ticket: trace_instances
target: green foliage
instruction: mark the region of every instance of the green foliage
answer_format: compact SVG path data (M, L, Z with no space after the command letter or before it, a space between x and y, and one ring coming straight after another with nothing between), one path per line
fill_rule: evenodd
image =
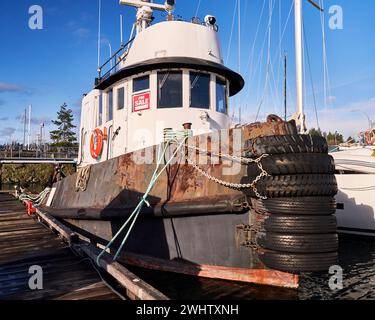
M322 136L326 138L329 145L338 145L344 143L345 140L344 139L343 135L337 132L331 133L330 131L328 134L325 132L321 133L323 132L319 129L312 128L311 130L310 128L309 134L315 136Z
M50 132L50 137L53 142L52 146L59 147L73 147L77 145L77 140L76 133L72 130L76 127L73 123L74 119L72 110L67 108L67 104L65 102L60 108L60 109L57 113L57 120L53 120L52 123L58 128Z
M344 139L343 135L337 132L333 133L329 132L326 137L327 141L329 145L338 145L344 143Z
M35 185L39 186L43 189L50 184L54 171L54 164L29 164L25 165L17 164L3 164L0 169L1 170L0 174L2 177L2 182L6 184L18 185L23 186ZM75 172L75 169L73 165L64 165L62 169L66 176L67 176Z
M323 135L320 129L318 129L312 128L311 130L310 128L309 134L313 136L323 136Z

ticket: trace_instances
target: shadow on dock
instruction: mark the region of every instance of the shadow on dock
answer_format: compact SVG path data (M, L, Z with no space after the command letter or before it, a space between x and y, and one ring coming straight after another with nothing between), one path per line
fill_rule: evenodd
M35 300L39 299L48 300L54 299L63 300L87 300L94 299L107 300L120 299L117 295L107 287L93 267L90 260L75 256L68 246L59 239L57 235L44 225L26 215L25 209L15 198L8 194L0 193L0 300ZM29 286L29 280L34 274L29 272L29 268L36 265L43 269L43 290L31 290Z

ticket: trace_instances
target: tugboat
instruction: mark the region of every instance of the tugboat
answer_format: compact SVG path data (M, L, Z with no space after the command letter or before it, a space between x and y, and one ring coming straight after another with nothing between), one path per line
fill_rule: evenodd
M121 47L99 70L94 89L83 97L80 131L79 171L54 184L46 202L40 208L60 220L123 263L147 268L215 278L294 288L298 287L298 273L314 271L328 272L330 266L336 264L338 244L334 197L337 192L334 163L324 139L303 134L303 112L289 122L270 114L266 122L232 126L228 112L229 97L237 94L245 85L242 76L224 66L220 48L217 21L214 16L207 15L202 23L197 17L188 22L175 19L173 12L176 2L169 0L164 4L136 0L120 0L120 4L137 8L136 22L129 42ZM153 13L156 9L167 13L166 21L153 24Z

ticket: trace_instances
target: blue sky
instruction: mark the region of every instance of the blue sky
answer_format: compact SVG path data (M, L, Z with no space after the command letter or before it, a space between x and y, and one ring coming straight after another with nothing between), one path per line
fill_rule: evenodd
M32 139L34 139L41 122L45 123L48 130L52 129L50 122L55 116L59 106L65 102L73 109L78 122L82 94L92 89L97 68L97 30L98 0L21 0L17 1L5 0L1 2L0 35L1 47L0 58L0 143L9 142L11 138L21 140L23 124L19 117L30 103L33 107L32 120ZM320 126L323 130L340 131L349 136L366 129L367 121L363 113L350 111L361 110L375 119L375 61L373 57L375 46L373 39L375 20L373 16L375 0L325 0L325 28L330 89L325 103L324 95L321 14L305 0L304 5L304 25L312 72L310 75L307 61L305 75L306 110L309 127L317 126L310 77L313 81ZM295 107L294 37L293 12L288 22L287 18L291 8L292 0L241 0L241 72L246 80L246 86L242 93L231 101L236 114L241 105L243 121L253 122L260 104L260 120L270 113L282 114L282 74L280 49L288 54L288 115L292 114ZM236 0L201 0L198 8L199 0L184 1L179 0L175 13L188 20L197 13L202 18L208 13L217 16L224 59L228 58L227 65L238 71L238 44L237 15L231 38L231 29ZM103 61L109 57L109 42L114 50L120 46L119 15L124 15L124 36L128 38L135 15L134 9L120 6L117 0L102 0L102 45L101 56ZM28 8L35 3L43 8L44 30L31 30L28 26ZM330 16L328 8L333 5L341 5L344 15L344 30L332 30L327 26ZM273 4L270 48L271 63L267 65L269 4ZM164 19L161 13L155 13L156 20ZM280 35L285 28L285 33L280 45ZM258 36L254 37L259 23Z

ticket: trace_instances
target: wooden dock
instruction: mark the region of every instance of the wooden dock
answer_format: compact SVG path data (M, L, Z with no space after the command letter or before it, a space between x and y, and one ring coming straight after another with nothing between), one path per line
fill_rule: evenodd
M0 300L32 300L36 299L89 300L97 299L104 300L116 300L121 299L102 280L103 275L99 274L88 258L79 257L53 232L45 225L28 216L23 205L9 194L0 193ZM29 279L34 275L29 273L29 268L35 265L40 266L43 271L43 290L30 290L29 285Z
M100 250L96 247L79 239L78 235L52 217L40 211L33 217L27 216L25 207L11 195L4 193L0 193L0 300L48 300L52 299L61 300L111 300L123 298L130 299L163 300L170 299L197 300L201 299L208 300L228 299L232 300L273 299L297 299L297 291L283 288L268 287L215 279L208 279L162 271L149 270L132 266L126 266L112 260L109 256L104 255L100 262L101 269L94 262ZM30 277L29 268L35 264L43 268L44 286L43 290L31 290L28 284ZM40 223L36 218L45 221Z

